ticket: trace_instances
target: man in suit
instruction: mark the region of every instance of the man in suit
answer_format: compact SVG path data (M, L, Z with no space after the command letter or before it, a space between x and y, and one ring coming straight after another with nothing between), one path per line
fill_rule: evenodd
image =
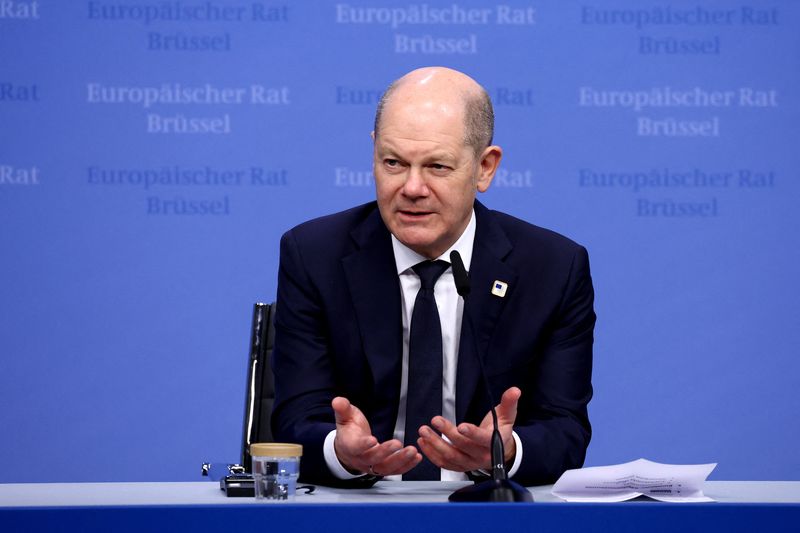
M282 236L279 271L274 362L277 389L272 428L278 440L304 444L301 476L309 482L359 487L382 477L413 479L459 479L480 475L490 467L491 398L500 398L497 410L510 477L523 484L552 483L564 470L582 466L591 433L586 407L592 395L593 292L586 249L562 236L484 207L475 197L489 188L503 153L492 143L493 113L488 95L474 80L457 71L438 67L415 70L390 85L378 107L373 134L377 201L299 225ZM471 278L472 292L466 303L455 293L449 259L452 249L460 252ZM478 357L484 361L488 388L483 383Z

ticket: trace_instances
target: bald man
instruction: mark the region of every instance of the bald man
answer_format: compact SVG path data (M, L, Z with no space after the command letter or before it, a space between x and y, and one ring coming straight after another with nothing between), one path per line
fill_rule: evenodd
M274 359L276 390L273 429L276 439L305 445L301 476L307 481L340 486L364 486L382 478L451 480L481 477L490 468L491 398L498 400L497 411L510 477L525 485L552 483L564 470L582 466L591 433L586 407L592 395L591 370L594 323L593 292L586 249L562 236L482 206L475 194L488 190L502 158L502 148L492 144L494 118L490 99L482 87L463 73L440 67L417 69L391 84L379 103L375 118L373 164L377 201L302 224L286 233L281 240ZM466 304L456 292L449 261L451 251L458 250L470 275L473 290ZM478 357L485 363L489 392L483 384Z

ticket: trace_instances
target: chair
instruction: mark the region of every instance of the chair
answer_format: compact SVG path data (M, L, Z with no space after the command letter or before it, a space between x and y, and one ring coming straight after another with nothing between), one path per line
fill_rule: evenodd
M251 443L273 442L270 422L274 399L274 379L271 367L271 363L274 341L274 318L276 303L271 304L259 303L254 304L251 328L251 335L248 365L241 453L241 464L247 473L252 471L252 462L249 449Z

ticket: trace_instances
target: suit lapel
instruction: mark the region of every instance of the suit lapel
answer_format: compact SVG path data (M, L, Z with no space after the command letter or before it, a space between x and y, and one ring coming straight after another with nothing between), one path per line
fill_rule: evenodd
M371 413L370 420L374 434L382 441L391 437L397 414L397 406L400 390L402 351L402 328L400 290L390 235L384 225L376 208L351 234L357 248L354 252L342 259L343 267L359 325L363 349L371 370L376 401L373 406L360 406Z
M456 414L457 422L464 421L471 405L488 409L488 400L478 400L486 397L477 356L482 357L487 369L491 368L493 354L487 351L495 327L506 302L513 294L513 290L516 285L517 273L503 261L513 248L507 237L489 210L476 201L475 205L476 221L476 232L470 268L471 290L464 309L465 315L469 314L475 329L477 343L472 339L466 316L462 322L456 385ZM505 297L494 296L491 292L495 280L504 282L509 286ZM480 353L475 355L475 344ZM482 416L486 413L481 412L478 416Z

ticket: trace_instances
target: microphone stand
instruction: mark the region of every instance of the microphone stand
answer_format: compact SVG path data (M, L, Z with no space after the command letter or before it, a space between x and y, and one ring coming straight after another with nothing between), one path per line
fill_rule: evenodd
M466 305L467 297L470 291L470 280L458 251L453 250L450 256L457 291L464 301L464 314L473 343L473 348L478 361L485 388L490 402L493 425L493 429L491 445L491 458L492 462L491 479L468 486L453 492L448 499L452 502L533 502L532 494L524 487L515 482L508 479L505 467L504 446L499 430L499 426L493 397L478 346L477 339L471 317L467 312Z

